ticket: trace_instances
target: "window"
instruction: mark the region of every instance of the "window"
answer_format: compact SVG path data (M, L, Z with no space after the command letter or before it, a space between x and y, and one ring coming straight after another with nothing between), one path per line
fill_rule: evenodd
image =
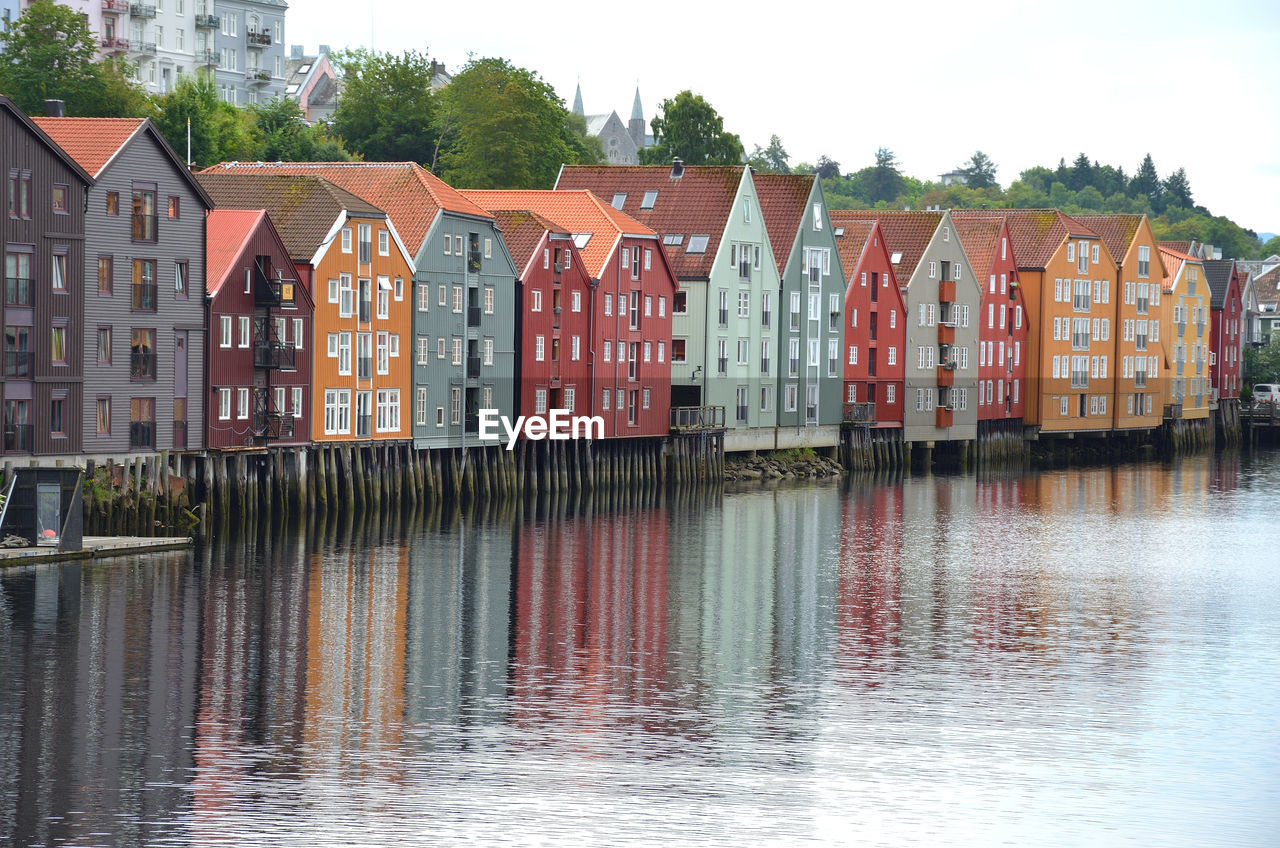
M341 251L346 254L350 254L352 251L352 232L350 227L346 227L341 229Z
M105 208L107 215L114 216L119 214L119 192L109 192L106 196Z
M484 301L483 308L484 314L490 315L494 314L495 291L493 287L485 287L484 292Z
M682 290L677 290L674 296L672 311L672 315L687 315L687 293Z
M388 278L384 276L379 276L377 282L378 282L376 303L377 305L377 318L386 320L389 316L390 293L391 286Z
M544 336L540 335L535 337L535 361L543 361L545 353L545 341Z
M350 434L350 415L351 389L329 389L325 391L324 426L325 434L329 435Z
M463 340L460 338L452 338L451 364L457 366L462 365Z
M376 363L377 374L382 375L389 373L389 351L390 347L389 334L386 332L377 332Z
M739 291L738 296L737 313L739 318L748 318L750 311L750 291Z
M612 345L610 340L605 340L603 343L603 362L611 362L611 352Z
M68 203L68 186L64 184L55 184L52 188L52 211L56 214L69 214Z
M463 310L463 290L462 286L453 285L452 312L460 314Z
M691 235L686 249L686 254L705 254L709 241L709 235Z
M351 357L352 335L350 332L341 332L337 334L338 336L338 373L343 376L350 376L351 372Z
M673 364L686 362L686 339L673 338L672 341L672 349L671 360ZM608 342L606 342L606 354Z
M578 361L580 353L580 337L575 335L571 339L571 361ZM649 343L647 341L645 344L647 355ZM646 362L648 358L646 354Z
M581 311L581 293L578 291L573 291L571 297L571 311L576 313Z
M31 203L32 175L30 171L21 171L17 169L10 169L8 183L8 210L10 218L31 219Z
M367 263L371 262L372 256L372 226L369 224L357 224L358 246L358 262L363 263Z
M483 341L483 347L482 364L486 366L493 366L494 339L490 337L486 337ZM575 336L575 349L576 347L577 339Z
M380 228L378 231L378 254L381 256L389 256L389 231Z
M377 393L376 420L376 428L378 432L395 432L400 430L400 389L379 389Z
M51 287L54 292L66 292L67 288L67 255L64 253L55 253L52 257L52 270Z

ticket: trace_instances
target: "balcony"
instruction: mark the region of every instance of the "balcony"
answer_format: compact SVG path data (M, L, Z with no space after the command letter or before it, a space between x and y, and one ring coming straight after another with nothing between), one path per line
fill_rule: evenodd
M1171 404L1165 404L1163 418L1170 421L1182 419L1183 408L1181 403L1175 403Z
M725 430L725 406L703 406L701 407L671 407L670 412L670 429L675 432L715 430Z
M128 39L104 36L100 38L100 46L104 53L110 54L126 52L130 50L130 43Z
M949 428L953 426L954 418L954 413L953 409L947 406L938 406L936 409L936 417L935 424L937 428Z
M217 51L206 49L204 50L197 50L195 57L197 63L202 65L216 67L220 65L220 59Z
M370 380L372 377L372 357L368 356L361 356L357 358L357 380Z
M466 363L466 375L468 379L474 379L479 378L481 367L481 359L477 356L468 356Z
M954 385L955 362L945 361L940 363L937 369L937 385L949 387Z
M291 306L295 304L296 290L296 280L287 278L273 278L268 276L259 269L255 269L255 280L254 287L255 305L262 306Z
M4 354L4 375L8 377L30 377L31 352L27 351L12 351L6 350Z
M102 0L102 11L116 13L128 13L130 10L130 3L126 0Z
M4 429L4 452L9 453L29 453L32 449L33 424L5 424Z
M195 25L197 28L218 29L221 23L219 16L210 14L197 14L195 17Z
M249 69L246 73L246 81L248 85L259 86L267 84L271 81L271 74L267 71L259 69Z
M469 433L474 432L478 432L479 424L479 417L478 413L467 413L464 418L464 431Z
M862 402L858 403L844 403L843 421L847 424L868 425L874 424L876 420L876 404L872 402Z
M155 448L155 421L132 421L129 430L131 448Z
M955 343L955 329L954 324L948 323L939 323L937 328L938 334L938 343L941 345L951 345Z
M138 283L132 285L132 310L156 312L157 288L155 283Z
M295 347L273 339L257 340L254 346L254 368L273 370L279 369L293 370L295 366Z
M154 242L158 241L158 216L153 214L133 213L131 217L131 237L132 241Z
M481 307L477 306L469 306L467 312L467 328L477 328L481 326ZM559 312L558 306L555 312Z
M954 303L956 299L956 284L954 280L943 280L939 282L939 291L938 298L940 303Z
M5 277L5 306L32 306L31 292L33 280L29 278L17 278Z
M129 8L129 12L132 17L139 18L152 18L156 17L157 9L155 5L140 3L130 3Z
M253 418L253 429L256 436L268 439L292 439L294 435L294 419L292 415L287 413L264 411L255 411Z
M272 46L272 35L270 31L257 31L250 29L245 32L248 47L259 49Z
M142 41L140 42L133 42L132 47L132 52L142 55L155 55L157 46L155 42L151 41Z
M1010 300L1016 300L1016 293L1019 286L1019 281L1016 279L1010 279L1008 285L1008 295Z
M130 365L130 380L156 380L157 354L151 353L131 352Z

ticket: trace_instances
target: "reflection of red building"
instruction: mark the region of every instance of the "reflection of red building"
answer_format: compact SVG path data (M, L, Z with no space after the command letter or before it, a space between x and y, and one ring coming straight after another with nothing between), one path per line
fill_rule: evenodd
M876 485L862 492L850 492L843 500L838 630L841 667L858 676L877 673L884 655L896 648L901 625L901 581L900 566L903 554L903 494L901 485ZM858 681L866 685L877 685L873 679Z
M849 274L844 303L845 350L842 354L844 365L844 403L849 404L874 404L873 427L902 429L905 369L906 311L888 250L878 221L850 221L835 227L835 239L842 266Z
M644 702L647 686L657 692L665 675L667 608L668 518L665 510L653 509L638 512L596 516L560 523L523 524L517 527L516 564L517 590L514 630L513 688L519 699L560 712L562 698L546 700L545 691L553 686L560 692L570 692L587 711L600 707L612 695L625 693L629 699Z

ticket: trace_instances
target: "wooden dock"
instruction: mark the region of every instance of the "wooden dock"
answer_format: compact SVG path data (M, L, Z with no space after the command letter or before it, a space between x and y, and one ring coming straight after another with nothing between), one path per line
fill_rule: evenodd
M82 541L84 547L75 551L61 551L52 547L0 548L0 568L55 561L96 559L128 555L187 549L194 545L191 537L131 537L85 536Z

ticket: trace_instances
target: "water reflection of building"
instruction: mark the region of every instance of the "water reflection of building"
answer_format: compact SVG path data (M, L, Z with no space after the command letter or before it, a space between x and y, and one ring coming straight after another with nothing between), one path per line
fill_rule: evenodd
M190 770L190 729L194 718L199 625L198 587L186 554L141 557L109 567L70 565L42 567L0 581L0 653L9 671L0 698L0 807L0 830L18 844L57 844L109 832L118 844L141 844L158 836L157 826L188 802L182 786Z
M409 550L408 631L406 686L410 694L406 706L406 719L414 724L457 721L464 710L471 719L487 714L499 717L506 712L501 700L506 690L510 642L512 531L509 519L478 523L467 517L451 527L425 537L419 536Z
M775 562L774 636L776 668L781 675L813 682L826 675L833 658L840 571L835 562L842 530L840 499L826 487L808 489L801 493L773 492L776 538L773 554Z
M668 519L666 510L655 508L609 514L590 514L580 518L523 523L516 530L516 601L514 623L513 688L522 705L545 718L561 712L567 699L576 708L568 715L598 717L608 703L622 696L628 703L646 703L665 688L668 628Z
M902 490L898 482L851 488L841 500L838 638L840 668L854 674L865 685L876 685L875 674L896 647L901 621L900 574L903 541Z

